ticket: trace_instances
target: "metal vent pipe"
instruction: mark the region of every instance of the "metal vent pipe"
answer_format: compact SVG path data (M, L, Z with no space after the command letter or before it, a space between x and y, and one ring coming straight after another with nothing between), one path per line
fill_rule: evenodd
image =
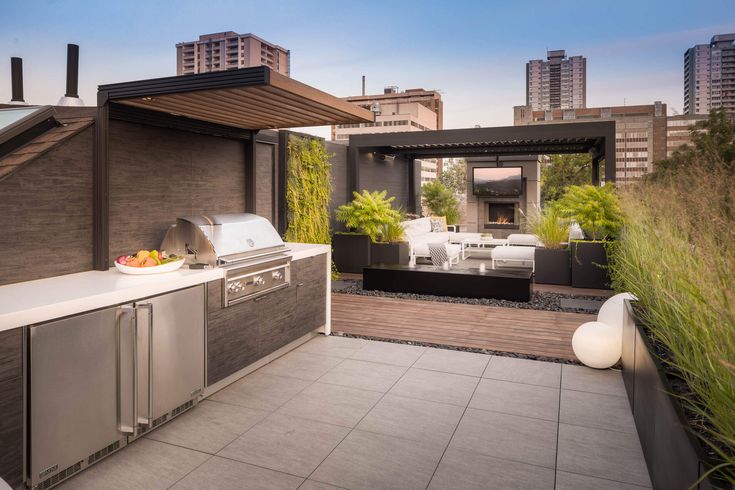
M22 58L16 57L11 57L11 94L12 92L10 103L13 104L25 104L23 90L23 77Z

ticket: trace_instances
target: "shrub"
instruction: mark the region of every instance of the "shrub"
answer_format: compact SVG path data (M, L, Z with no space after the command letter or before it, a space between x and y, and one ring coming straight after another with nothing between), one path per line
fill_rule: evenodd
M454 224L458 223L460 219L459 202L453 191L436 179L423 185L421 192L424 204L436 216L444 216L448 224Z
M288 228L285 235L285 240L293 242L331 244L330 227L330 216L328 206L331 193L331 169L330 158L323 141L292 136L288 142L288 176L286 194L286 198L288 209Z
M539 240L543 243L545 248L552 249L558 249L562 248L562 244L568 240L569 232L569 220L563 217L557 206L552 205L548 205L541 209L535 209L527 218L527 226L531 232L537 236Z
M364 189L361 193L353 192L354 198L352 202L338 207L336 211L336 219L344 223L346 227L369 236L373 242L380 241L385 231L386 226L399 223L401 216L400 212L392 208L393 197L386 198L387 190L370 192Z
M556 204L560 213L567 218L576 220L587 235L593 240L602 240L615 237L622 225L623 217L618 197L613 186L609 184L602 187L590 185L569 187L564 195Z

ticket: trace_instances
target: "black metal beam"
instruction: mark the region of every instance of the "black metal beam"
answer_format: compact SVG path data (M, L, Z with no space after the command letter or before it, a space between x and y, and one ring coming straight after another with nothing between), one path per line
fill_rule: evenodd
M599 175L600 175L599 169L600 165L600 157L595 157L592 161L592 184L595 185L599 185L600 179Z
M468 148L467 147L447 149L436 149L432 150L426 149L397 150L389 147L383 148L370 148L370 150L379 153L391 155L414 155L419 158L465 157L487 155L520 155L543 154L571 154L586 153L590 150L590 146L570 146L546 146L500 147Z
M274 175L274 181L276 181L276 194L277 198L276 211L276 227L280 235L285 235L288 226L287 219L288 212L286 199L287 173L288 144L290 132L286 130L282 130L278 132L278 144L277 167L276 175Z
M257 147L256 138L257 131L252 131L250 139L244 142L245 148L245 213L256 213L257 191L256 162L257 157L256 154Z
M110 267L109 246L109 106L106 102L98 106L95 124L94 156L93 167L93 266L95 270L104 271Z
M408 204L409 212L413 213L417 213L417 198L416 175L416 163L414 157L407 157L408 175ZM418 174L420 177L420 170Z
M199 74L184 75L103 85L99 86L99 90L107 93L110 100L123 99L135 97L163 95L200 90L209 90L248 86L268 85L270 78L270 70L265 66L255 67Z
M352 145L350 141L350 146L348 147L347 162L347 180L348 200L351 201L353 197L353 192L359 192L359 162L360 150L356 145Z

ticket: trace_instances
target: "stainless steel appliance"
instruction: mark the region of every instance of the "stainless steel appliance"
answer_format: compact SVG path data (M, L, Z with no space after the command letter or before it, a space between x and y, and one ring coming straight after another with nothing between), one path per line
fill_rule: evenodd
M205 303L204 286L197 286L138 301L132 304L109 308L29 327L27 366L30 382L28 388L28 445L30 459L26 463L27 484L33 488L46 489L58 483L123 446L128 442L194 405L204 388L205 322Z
M223 306L229 306L290 285L290 256L286 254L287 248L278 233L267 219L256 215L246 214L232 214L204 215L178 218L176 223L168 231L161 246L162 250L179 255L186 255L190 266L202 266L223 267L225 271L225 278L222 285L223 291Z

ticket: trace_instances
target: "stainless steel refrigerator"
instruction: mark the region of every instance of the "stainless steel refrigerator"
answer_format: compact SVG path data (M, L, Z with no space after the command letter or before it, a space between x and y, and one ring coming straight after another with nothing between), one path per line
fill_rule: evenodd
M27 389L27 484L33 487L48 488L122 447L133 439L191 407L202 393L205 377L205 295L203 285L141 300L134 303L73 316L29 328L27 366L29 383Z

